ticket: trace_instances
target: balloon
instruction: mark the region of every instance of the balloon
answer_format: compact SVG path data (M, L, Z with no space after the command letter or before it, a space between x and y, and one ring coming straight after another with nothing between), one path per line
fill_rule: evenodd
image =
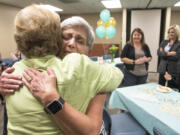
M105 27L114 26L115 28L116 24L116 21L114 17L110 17L110 19L105 23Z
M100 18L103 22L107 22L109 20L110 16L110 11L106 9L105 9L101 11L100 14Z
M110 26L106 28L106 36L111 39L112 38L114 37L116 33L116 29L112 26Z
M97 22L97 26L104 26L105 28L105 24L100 18Z
M98 26L96 29L96 33L99 38L103 38L105 35L106 31L104 27L102 26Z
M109 39L105 34L105 39L108 40Z

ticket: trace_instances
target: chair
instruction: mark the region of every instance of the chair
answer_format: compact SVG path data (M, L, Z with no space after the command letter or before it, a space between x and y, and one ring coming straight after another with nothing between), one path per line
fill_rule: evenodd
M9 67L10 67L10 66L13 62L13 60L11 59L5 58L4 60L3 58L0 64L0 65L2 68L2 70L4 70Z
M103 55L103 59L106 60L107 59L111 59L111 55Z
M2 63L9 64L13 62L13 60L8 58L4 58L3 60L2 58Z
M146 135L146 132L143 127L139 125L139 123L129 114L131 113L121 113L117 114L111 115L112 126L111 127L111 135Z
M8 119L7 114L6 106L4 106L4 128L3 135L7 135L8 134L7 131L7 123Z
M111 118L109 114L105 108L103 110L103 117L104 125L107 135L110 135L111 127Z
M154 135L167 135L165 133L158 128L156 127L154 127L153 130Z
M91 60L96 61L98 60L96 56L92 57L90 57Z
M5 104L4 99L1 94L0 96L0 109L1 107L0 112L0 129L2 129L0 132L1 135L7 135L7 113Z

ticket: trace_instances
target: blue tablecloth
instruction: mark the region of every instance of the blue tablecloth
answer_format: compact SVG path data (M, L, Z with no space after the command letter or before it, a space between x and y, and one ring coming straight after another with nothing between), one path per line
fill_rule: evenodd
M146 83L148 84L139 85L128 87L120 88L112 92L109 103L109 107L112 108L118 108L124 110L128 110L134 117L149 133L153 135L153 127L157 127L163 131L168 135L180 135L180 93L173 91L168 93L164 93L157 91L158 84L152 83Z

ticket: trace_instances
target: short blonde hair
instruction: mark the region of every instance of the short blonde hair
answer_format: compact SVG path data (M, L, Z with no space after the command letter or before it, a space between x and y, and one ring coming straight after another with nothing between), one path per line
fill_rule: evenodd
M60 22L60 18L58 14L54 12L44 8L40 7L40 5L33 5L26 7L18 12L15 19L15 32L14 37L17 44L18 50L22 53L27 57L35 56L40 57L48 55L59 55L59 54L61 50L61 39Z
M168 32L169 33L171 29L174 29L175 31L176 36L176 40L180 40L180 30L179 25L173 25L169 27ZM168 37L167 36L167 38L168 38Z

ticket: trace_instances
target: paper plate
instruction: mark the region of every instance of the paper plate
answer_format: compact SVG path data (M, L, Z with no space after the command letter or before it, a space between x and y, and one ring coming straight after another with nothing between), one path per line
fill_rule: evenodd
M168 87L163 86L159 86L155 89L157 89L157 91L164 93L168 93L172 91L172 89Z

